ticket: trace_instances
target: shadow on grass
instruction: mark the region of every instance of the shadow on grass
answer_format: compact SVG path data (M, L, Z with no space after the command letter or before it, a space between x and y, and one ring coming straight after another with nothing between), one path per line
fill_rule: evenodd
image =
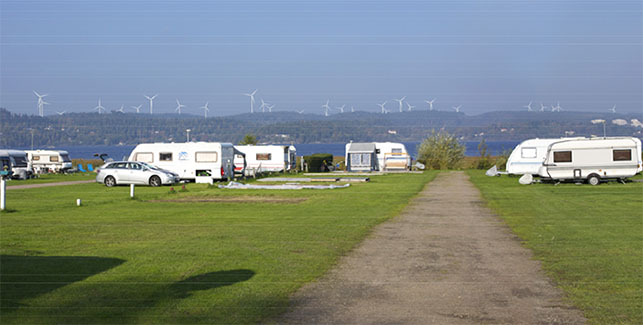
M42 295L72 283L77 282L120 265L125 261L121 259L113 258L74 256L32 256L0 255L0 292L2 296L1 306L3 310L15 308L21 306L20 301Z
M254 276L255 272L251 270L239 269L240 270L218 271L197 275L175 283L170 286L171 295L175 298L188 298L192 292L212 289L220 287L232 285L239 282L247 281Z

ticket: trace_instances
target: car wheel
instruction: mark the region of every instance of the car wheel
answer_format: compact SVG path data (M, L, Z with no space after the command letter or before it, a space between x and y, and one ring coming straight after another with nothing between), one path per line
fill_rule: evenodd
M600 184L600 179L597 175L593 174L589 176L587 180L588 184L595 186Z
M104 184L108 187L112 187L116 185L116 181L114 177L112 176L107 176L104 180Z
M159 176L152 176L149 181L149 185L153 187L157 187L162 185L162 184L161 180Z

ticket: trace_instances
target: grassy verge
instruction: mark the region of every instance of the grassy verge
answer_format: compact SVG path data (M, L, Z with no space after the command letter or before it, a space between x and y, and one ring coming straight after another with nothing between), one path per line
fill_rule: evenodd
M525 245L533 250L537 259L542 260L545 271L567 295L573 304L581 309L592 323L606 324L623 323L643 323L643 183L610 183L597 186L566 184L556 186L549 184L518 185L518 178L508 177L486 177L483 171L469 171L470 178L480 190L490 206L500 215L517 235L525 241Z
M38 184L60 182L72 181L87 180L91 180L96 178L96 173L76 173L74 174L44 174L40 175L36 178L25 180L12 180L7 183L7 187L18 185Z
M201 184L189 184L186 192L169 193L169 188L136 187L137 199L128 199L129 187L108 188L95 184L8 191L9 213L0 213L1 285L1 323L255 323L284 311L290 295L300 287L324 274L338 259L366 236L375 225L395 215L436 175L432 171L424 174L376 176L370 183L355 184L347 189L282 191L272 190L225 190L210 188ZM75 198L83 198L84 206L75 207Z

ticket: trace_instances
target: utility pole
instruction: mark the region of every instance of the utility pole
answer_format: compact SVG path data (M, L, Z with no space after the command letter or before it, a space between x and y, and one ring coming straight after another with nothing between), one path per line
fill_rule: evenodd
M190 142L190 133L191 129L186 129L187 135L187 142Z
M34 129L32 129L34 128L30 129L31 133L31 150L35 149L34 148Z

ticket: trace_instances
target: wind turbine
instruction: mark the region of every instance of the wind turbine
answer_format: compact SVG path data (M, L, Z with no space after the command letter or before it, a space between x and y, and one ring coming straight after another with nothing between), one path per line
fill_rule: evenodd
M456 113L459 113L460 111L460 109L462 105L457 106L451 107L454 109Z
M409 105L411 104L407 102L406 103L408 107L408 110L409 112L413 110L412 109L416 107L416 106Z
M405 100L406 96L401 97L403 98L398 99L394 99L394 100L399 102L399 111L402 112L403 110L403 101Z
M265 108L269 106L268 102L267 104L261 97L261 104L259 109L261 109L262 113L265 113Z
M610 110L611 112L615 114L616 112L616 105L614 105Z
M344 113L344 109L346 105L345 104L340 107L336 107L336 109L340 111L340 113Z
M155 96L149 97L146 95L143 96L146 97L150 102L150 114L153 114L153 101L158 94L153 95Z
M99 97L98 101L98 105L93 109L96 109L98 112L98 114L102 114L102 112L106 109L102 106L101 101L101 100Z
M272 109L275 105L274 104L272 105L267 104L266 106L268 109L270 114L272 111Z
M531 106L532 102L531 100L528 105L522 107L524 107L528 109L528 113L529 112L533 111Z
M560 112L561 110L560 104L558 101L556 106L551 106L552 108L552 112Z
M64 115L66 112L67 111L59 112L57 111L56 113L59 115Z
M540 104L541 108L540 107L540 112L544 112L544 111L546 107L547 106L543 105L542 101Z
M300 110L302 111L297 111L298 114L303 114L305 110Z
M49 95L47 94L41 95L34 90L33 89L34 94L38 97L38 113L40 117L43 117L44 115L44 109L43 105L47 104L49 104L45 102L44 103L43 98Z
M124 113L124 105L121 105L121 106L117 111L121 113Z
M329 105L329 100L327 100L326 104L322 105L321 107L325 109L325 116L328 117L329 115L330 106Z
M250 103L251 113L254 113L254 106L255 100L254 96L257 91L257 89L256 88L253 92L244 94L242 94L250 97Z
M384 101L384 102L380 104L376 104L381 107L381 112L382 114L386 114L387 110L386 111L385 106L387 102L388 101Z
M142 105L138 105L140 106L131 106L131 108L136 110L137 114L140 113L140 108L141 110Z
M437 98L433 98L433 99L429 101L430 100L425 100L425 104L426 102L429 106L429 111L432 111L433 109L433 103L436 99Z
M354 110L354 108L355 107L351 106L351 113L352 113L356 112Z
M181 114L183 106L184 107L186 107L186 105L182 105L179 101L180 100L176 99L177 105L176 109L174 110L179 112L178 113L180 116Z
M208 106L209 102L205 102L207 103L203 106L199 108L203 108L204 110L204 118L207 118L207 114L209 110Z

